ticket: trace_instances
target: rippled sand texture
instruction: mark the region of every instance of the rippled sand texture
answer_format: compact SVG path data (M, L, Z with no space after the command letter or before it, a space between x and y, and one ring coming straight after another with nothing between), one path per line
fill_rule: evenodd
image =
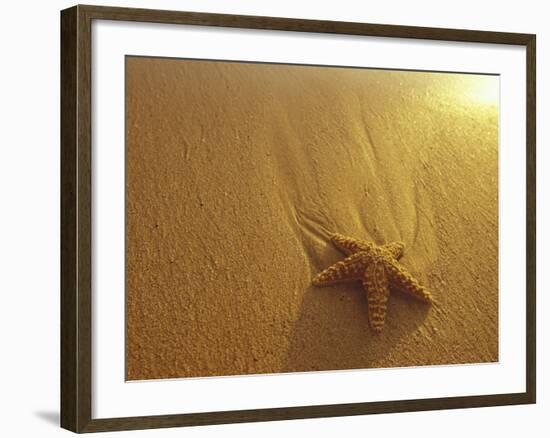
M485 76L142 58L127 58L127 348L127 376L129 380L181 377L488 362L498 361L498 78ZM359 282L319 289L311 285L312 276L343 257L327 240L330 231L383 243L399 239L406 243L403 265L432 292L439 305L430 307L395 291L391 293L385 329L378 336L369 329L366 298Z

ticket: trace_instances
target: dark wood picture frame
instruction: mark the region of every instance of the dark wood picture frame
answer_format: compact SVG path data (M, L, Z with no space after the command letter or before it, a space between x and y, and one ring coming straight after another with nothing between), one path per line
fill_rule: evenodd
M61 11L61 426L76 433L183 426L355 415L536 403L536 298L535 294L536 276L535 241L536 193L535 144L536 78L535 73L536 35L526 34L448 29L265 17L89 6L80 5ZM92 419L92 305L91 274L92 214L91 210L92 170L91 141L91 25L93 20L112 20L163 23L356 35L517 45L526 46L526 164L526 221L527 226L526 245L526 392L517 393L328 405L118 418Z

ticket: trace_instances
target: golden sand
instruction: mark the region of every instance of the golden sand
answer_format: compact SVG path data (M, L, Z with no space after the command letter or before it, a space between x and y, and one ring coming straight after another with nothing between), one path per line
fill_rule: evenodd
M142 58L127 58L127 273L127 379L141 379L486 362L498 360L498 131L498 78L485 76ZM407 249L400 261L433 295L439 306L430 306L396 293L389 297L385 328L379 335L369 329L367 299L360 282L317 288L310 283L314 275L343 258L329 241L334 231L381 244L401 240Z

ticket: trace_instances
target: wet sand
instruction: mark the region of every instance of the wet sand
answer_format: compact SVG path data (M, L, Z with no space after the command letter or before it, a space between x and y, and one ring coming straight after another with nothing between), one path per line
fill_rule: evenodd
M499 78L486 76L159 59L127 57L127 186L126 223L127 375L128 380L487 362L498 361L498 106L495 98ZM378 335L369 329L366 297L360 282L321 288L311 286L312 276L344 257L327 239L331 231L380 243L398 240L406 243L402 264L431 291L438 305L428 306L395 290L390 294L385 329Z

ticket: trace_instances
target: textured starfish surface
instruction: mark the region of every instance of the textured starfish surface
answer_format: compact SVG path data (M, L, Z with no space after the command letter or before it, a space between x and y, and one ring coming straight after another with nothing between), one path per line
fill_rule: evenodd
M339 234L331 234L331 242L348 257L327 268L314 277L311 284L321 287L354 280L362 281L367 296L370 328L375 332L380 332L384 326L390 287L398 289L422 301L432 303L432 297L429 291L424 287L397 261L403 253L404 244L400 242L393 242L385 245L379 246L367 241L344 236Z

